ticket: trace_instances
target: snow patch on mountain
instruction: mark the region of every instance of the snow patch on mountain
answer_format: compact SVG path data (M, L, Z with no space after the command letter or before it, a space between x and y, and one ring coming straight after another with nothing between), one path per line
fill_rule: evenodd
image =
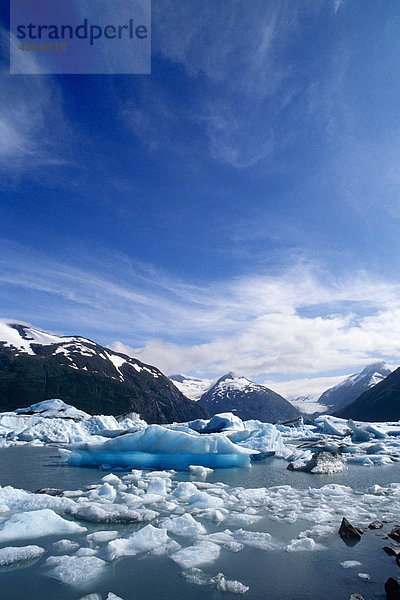
M197 402L205 392L209 390L211 386L215 383L216 379L200 379L195 377L179 374L169 375L169 378L180 391L188 398Z
M343 381L335 386L325 391L320 397L318 402L326 405L332 413L350 404L360 396L364 392L377 384L388 376L391 372L383 360L366 366L360 373L352 374Z
M97 356L106 361L110 361L117 372L117 376L120 381L124 381L124 375L120 368L125 364L128 364L138 372L145 370L155 378L160 377L160 372L155 368L138 363L135 359L122 356L111 351L107 351L101 352L102 348L92 341L83 337L77 336L61 336L39 330L27 324L12 322L4 319L0 319L0 346L14 350L17 357L21 354L36 355L41 351L36 346L54 346L53 354L63 355L69 362L65 365L77 370L88 370L83 366L74 361L74 354L80 357L92 357Z

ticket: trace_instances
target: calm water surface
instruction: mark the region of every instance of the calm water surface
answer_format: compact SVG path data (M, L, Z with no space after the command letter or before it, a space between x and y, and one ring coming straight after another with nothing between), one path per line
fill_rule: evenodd
M383 584L389 576L400 576L399 568L394 560L382 551L382 546L388 543L382 537L391 528L389 523L384 530L367 531L358 545L348 548L337 535L332 535L327 550L289 553L283 550L267 552L248 547L238 553L222 552L218 562L202 567L211 577L222 571L228 579L237 579L251 588L243 597L248 600L349 600L351 593L359 592L366 600L385 600ZM242 597L218 591L213 588L189 584L180 576L181 568L167 557L140 556L124 558L112 564L106 577L84 590L76 590L46 576L45 557L28 567L10 570L0 570L0 598L10 600L77 600L87 594L97 592L105 598L110 590L125 600L225 600ZM251 469L231 469L215 471L209 478L209 482L220 481L233 486L259 487L288 484L298 489L321 486L331 483L346 485L363 492L376 483L383 485L399 481L400 465L367 468L351 465L348 471L332 475L313 475L287 471L285 461L269 459L261 463L255 463ZM53 487L63 489L81 489L100 480L104 473L95 469L69 467L62 464L56 448L50 447L38 448L26 446L0 449L0 486L8 485L34 491L42 487ZM311 525L304 521L290 525L264 519L248 529L268 531L280 540L289 541ZM38 544L51 553L51 544L61 536L53 536L12 544L17 545ZM345 570L338 564L345 560L359 560L363 566ZM371 582L362 581L357 575L359 571L370 574ZM88 525L89 531L108 529L103 525ZM117 527L123 534L133 530L135 526ZM66 536L79 542L86 536ZM180 474L179 479L186 480L187 474Z

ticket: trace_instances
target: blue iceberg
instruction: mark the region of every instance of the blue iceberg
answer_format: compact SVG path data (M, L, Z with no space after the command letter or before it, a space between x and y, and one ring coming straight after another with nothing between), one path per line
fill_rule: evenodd
M164 469L185 470L191 465L198 465L211 468L246 467L250 466L250 455L255 453L254 449L244 448L234 443L225 435L221 433L202 435L188 428L184 431L157 425L150 425L144 430L126 434L102 443L86 443L73 445L70 450L64 450L68 463L77 466L102 466L147 469Z

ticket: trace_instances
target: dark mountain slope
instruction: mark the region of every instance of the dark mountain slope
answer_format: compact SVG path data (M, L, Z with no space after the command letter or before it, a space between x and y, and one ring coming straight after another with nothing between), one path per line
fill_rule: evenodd
M237 377L232 373L228 373L219 379L201 398L199 402L211 415L223 412L233 412L243 420L256 419L266 422L272 422L283 421L295 418L300 415L299 411L283 397L263 385L256 384L243 377Z
M122 354L113 351L84 338L55 336L21 324L2 322L0 326L0 411L9 411L51 398L60 398L65 402L91 414L108 414L117 415L133 411L137 412L147 421L153 423L163 423L207 417L205 409L187 398L156 368Z
M400 420L400 367L389 375L382 381L359 396L354 402L337 412L336 416L364 421L396 421Z

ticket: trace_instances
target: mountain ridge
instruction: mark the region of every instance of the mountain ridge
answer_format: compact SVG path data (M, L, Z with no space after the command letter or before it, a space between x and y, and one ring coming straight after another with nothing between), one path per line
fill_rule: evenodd
M57 336L25 324L2 320L0 324L0 411L14 410L40 401L57 397L90 414L111 414L115 416L132 411L139 413L147 422L162 423L207 417L207 412L199 405L185 397L159 369L80 336Z

